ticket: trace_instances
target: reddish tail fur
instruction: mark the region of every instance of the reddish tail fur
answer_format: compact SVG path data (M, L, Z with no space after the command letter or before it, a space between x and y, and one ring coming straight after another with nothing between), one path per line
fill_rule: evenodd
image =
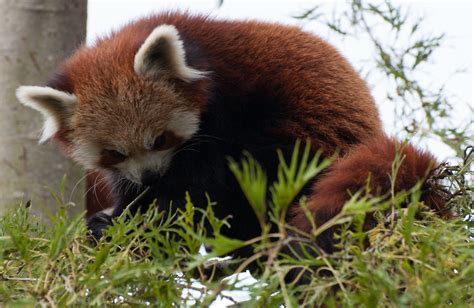
M310 197L307 205L314 217L316 225L320 226L339 213L350 196L368 186L372 195L382 196L388 193L391 188L390 176L392 172L392 167L397 151L401 160L401 164L396 175L394 190L397 192L409 190L422 180L423 186L422 202L441 215L445 214L444 203L443 199L430 188L426 180L438 165L434 157L430 154L419 150L409 144L404 144L384 136L379 136L355 147L345 156L337 160L323 177L315 182L313 193ZM290 214L290 224L296 226L301 230L309 233L312 227L301 208L295 206Z

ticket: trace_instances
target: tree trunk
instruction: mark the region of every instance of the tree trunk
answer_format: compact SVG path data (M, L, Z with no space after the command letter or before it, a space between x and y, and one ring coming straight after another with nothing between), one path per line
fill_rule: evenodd
M84 186L81 182L82 172L79 168L69 161L52 145L38 145L38 138L43 122L41 114L19 104L15 97L15 89L21 85L44 85L51 76L59 63L84 41L86 33L87 0L0 0L0 36L1 40L0 51L0 213L10 206L17 206L20 201L32 200L33 212L44 213L46 208L53 212L58 208L49 190L59 192L61 179L66 175L63 202L75 201L77 211L83 211Z

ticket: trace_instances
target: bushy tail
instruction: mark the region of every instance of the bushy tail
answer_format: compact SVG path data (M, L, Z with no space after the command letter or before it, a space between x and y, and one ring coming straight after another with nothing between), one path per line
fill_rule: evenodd
M312 195L308 199L307 207L313 215L316 225L320 226L339 213L342 209L346 201L354 194L368 187L371 195L382 196L386 195L392 190L392 184L395 192L406 191L412 188L418 183L422 182L422 201L433 210L443 215L445 211L445 200L431 187L429 179L439 164L432 155L417 149L409 144L403 144L385 136L380 136L357 146L345 156L335 161L326 174L315 182ZM311 232L312 226L301 207L295 206L289 220L290 224L305 232ZM393 186L391 179L394 163L397 159L400 163Z

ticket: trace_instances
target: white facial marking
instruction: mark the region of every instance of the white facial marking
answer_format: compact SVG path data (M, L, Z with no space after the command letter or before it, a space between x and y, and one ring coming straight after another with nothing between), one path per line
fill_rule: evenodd
M117 207L111 206L113 207L109 207L99 212L102 213L103 213L109 216L113 216L112 215L114 212L116 208Z
M65 124L74 106L77 102L77 99L74 95L48 87L30 86L21 86L16 91L16 95L19 101L23 104L38 111L43 114L45 120L41 136L39 142L43 143L50 139L59 129L61 124Z
M98 167L97 164L100 158L101 149L95 145L87 143L77 144L73 146L72 154L72 158L83 166L87 169L94 169Z
M168 70L175 76L185 81L190 81L203 78L207 73L188 66L185 59L185 52L182 41L176 28L172 25L165 24L155 28L140 47L134 59L134 69L137 74L143 76L150 76L155 77ZM161 49L159 54L164 58L158 60L151 58L157 54L157 49ZM161 65L166 60L166 67L159 67L161 61Z
M159 151L155 151L149 152L139 157L130 157L124 161L114 166L122 172L122 174L130 180L136 183L141 183L141 177L144 171L147 170L158 172L163 175L168 168L171 161L172 155L172 150Z
M189 139L198 131L200 122L198 114L193 112L187 111L182 111L180 112L174 112L171 116L171 118L168 124L167 128L178 136L179 136L185 139Z

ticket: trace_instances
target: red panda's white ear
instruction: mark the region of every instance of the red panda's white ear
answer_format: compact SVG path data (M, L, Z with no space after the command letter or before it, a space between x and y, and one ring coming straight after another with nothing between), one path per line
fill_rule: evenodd
M183 43L176 28L171 25L160 25L154 29L141 46L135 56L134 63L134 69L137 74L144 77L157 78L165 74L174 77L181 79L188 82L205 77L206 72L195 69L186 64L186 56Z
M74 95L48 87L32 86L20 86L16 91L16 95L19 101L23 104L40 112L44 116L45 120L42 133L39 142L43 143L49 140L60 128L66 124L72 113L77 100Z

